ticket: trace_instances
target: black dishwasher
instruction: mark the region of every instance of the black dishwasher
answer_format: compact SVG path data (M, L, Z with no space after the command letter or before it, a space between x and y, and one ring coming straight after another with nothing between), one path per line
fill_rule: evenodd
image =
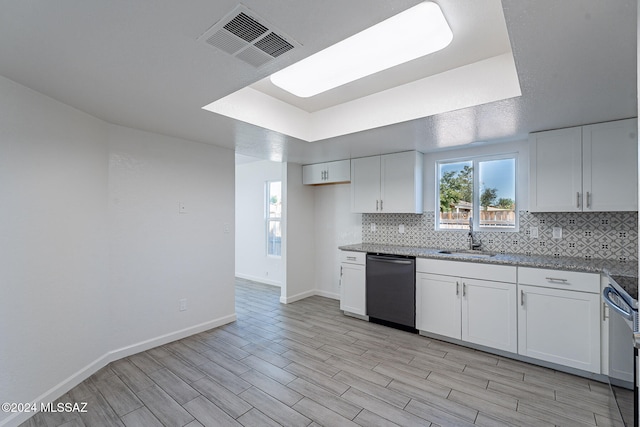
M418 332L415 328L415 257L385 255L369 253L366 258L366 301L367 313L370 321L412 332Z

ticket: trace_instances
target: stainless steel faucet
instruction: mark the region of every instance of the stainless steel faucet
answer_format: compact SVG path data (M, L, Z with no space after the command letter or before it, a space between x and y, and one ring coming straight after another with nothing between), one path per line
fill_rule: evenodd
M481 245L481 241L475 242L473 226L473 218L470 214L469 219L469 250L480 250Z

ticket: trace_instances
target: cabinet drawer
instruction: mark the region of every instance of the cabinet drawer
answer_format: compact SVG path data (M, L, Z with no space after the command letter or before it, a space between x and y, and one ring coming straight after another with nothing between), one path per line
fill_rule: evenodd
M472 262L447 261L424 258L418 258L416 261L416 272L428 273L467 278L473 278L503 282L516 283L516 267L510 266L487 264Z
M600 275L595 273L578 272L548 269L543 269L523 267L518 267L518 283L522 284L552 288L559 289L596 293L600 293Z
M340 262L350 263L355 264L365 265L366 261L366 252L341 251Z

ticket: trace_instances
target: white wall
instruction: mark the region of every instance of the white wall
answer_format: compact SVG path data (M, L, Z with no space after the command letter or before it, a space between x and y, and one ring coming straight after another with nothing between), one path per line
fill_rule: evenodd
M315 288L318 295L336 299L339 299L339 275L340 255L339 246L358 243L362 242L362 215L351 213L351 201L350 184L334 184L313 187L315 203L315 241L316 263Z
M110 132L109 191L111 275L110 289L112 313L111 321L112 349L116 350L139 344L147 340L191 328L205 329L234 320L234 269L233 264L234 242L234 153L229 150L112 125ZM179 311L179 300L187 298L187 311ZM187 212L179 213L179 203L184 203ZM158 345L154 340L145 347Z
M228 150L110 125L1 77L0 81L0 281L0 402L39 402L57 398L110 361L234 319L234 155ZM0 425L17 425L31 414L0 413ZM188 298L188 311L178 312L178 298ZM188 214L178 214L178 201L184 201Z
M314 242L316 221L313 187L302 185L302 166L298 164L287 163L283 173L283 244L282 253L285 269L284 284L281 294L280 302L289 303L314 295L315 287L316 255Z
M282 257L266 256L265 209L265 181L282 181L283 163L267 161L256 161L236 165L236 233L235 272L236 276L277 286L282 286L284 273Z
M107 215L107 168L108 156L105 123L8 80L0 76L0 338L0 402L31 402L53 389L106 353L109 348L108 335L108 272L106 219ZM12 414L0 412L0 425Z

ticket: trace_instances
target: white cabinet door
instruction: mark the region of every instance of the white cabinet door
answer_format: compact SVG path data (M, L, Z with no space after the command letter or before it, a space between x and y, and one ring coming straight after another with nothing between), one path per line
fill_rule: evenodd
M600 374L600 298L599 294L522 285L518 285L518 354Z
M516 284L469 279L461 279L463 283L462 310L462 340L489 347L515 353L517 352L517 322L516 299Z
M380 186L381 202L381 212L386 213L423 213L422 190L422 170L423 166L422 154L414 151L385 155L381 156L381 182Z
M417 273L416 278L416 329L461 340L461 315L460 310L461 284L459 280L453 277L421 273Z
M380 194L380 177L381 173L380 166L380 156L360 158L351 160L351 187L352 211L359 213L374 213L379 212Z
M340 309L348 312L357 314L362 316L366 315L366 280L365 265L346 263L341 263L340 290Z
M318 164L304 165L302 169L303 171L303 185L311 185L324 183L324 179L326 170L326 164L322 163Z
M583 127L583 193L585 198L583 207L583 211L637 211L638 207L637 199L638 191L638 156L637 123L635 119L617 121L597 124Z
M565 212L582 211L582 131L580 127L563 129L530 134L530 212Z
M341 160L327 163L327 181L331 183L348 182L351 180L350 174L350 160Z

